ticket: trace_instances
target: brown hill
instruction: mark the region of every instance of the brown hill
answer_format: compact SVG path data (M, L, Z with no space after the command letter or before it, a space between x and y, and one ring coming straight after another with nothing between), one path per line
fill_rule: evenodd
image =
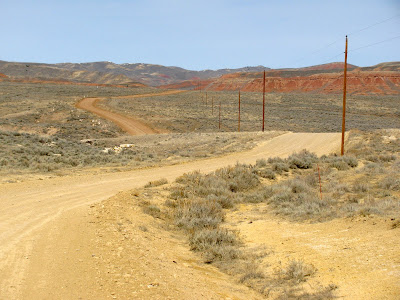
M121 74L135 80L152 86L156 86L181 82L187 80L192 80L214 78L226 74L238 72L259 72L269 68L263 66L249 67L234 69L204 70L200 71L188 70L179 67L140 63L131 64L127 63L123 64L117 64L110 62L94 62L90 63L83 63L79 64L73 63L56 64L57 67L61 67L70 70L76 70L95 71L114 74Z
M131 64L117 64L110 62L72 63L49 64L31 63L17 63L0 61L0 72L14 78L27 78L58 79L83 82L115 84L124 84L130 82L140 82L147 85L156 86L181 82L187 80L193 80L215 78L225 74L240 72L259 72L269 68L263 66L251 67L247 67L235 69L205 70L199 71L187 70L183 68L141 63Z
M304 70L302 71L311 70L325 71L328 70L336 70L343 69L344 67L344 63L342 62L332 62L334 63L330 63L312 66L309 67L299 68L295 70ZM348 69L353 69L357 68L357 66L350 64L347 65Z
M122 84L126 85L134 82L134 80L123 75L117 75L109 73L105 73L90 71L72 71L65 69L59 68L53 65L30 63L20 63L0 61L0 71L11 79L42 80L61 81L65 81L87 83L110 84Z
M4 74L0 73L0 78L6 78L8 77Z

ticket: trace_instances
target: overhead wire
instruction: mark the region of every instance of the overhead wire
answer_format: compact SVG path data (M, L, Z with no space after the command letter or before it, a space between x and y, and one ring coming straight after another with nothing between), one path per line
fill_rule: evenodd
M400 17L400 13L397 14L391 17L378 22L372 24L348 34L348 36L354 36L358 34L363 31L367 30L371 28L387 22L394 19L398 17ZM340 38L328 44L327 45L304 56L300 59L296 60L293 64L295 65L307 58L330 47L339 42L343 39L341 38ZM383 41L360 47L356 49L351 50L347 51L350 52L358 50L375 45L388 41L398 38L400 36L397 36ZM341 52L343 53L338 54L323 62L322 64L324 64L337 57L343 54L345 52Z
M349 50L348 52L352 52L365 48L380 44L386 42L399 38L400 38L400 35L387 39L383 40L384 41L377 42L370 44L354 49Z
M389 18L378 22L361 29L356 31L349 34L347 35L349 36L353 36L359 33L375 26L379 25L388 21L394 19L398 17L400 17L400 13L398 14L397 14Z

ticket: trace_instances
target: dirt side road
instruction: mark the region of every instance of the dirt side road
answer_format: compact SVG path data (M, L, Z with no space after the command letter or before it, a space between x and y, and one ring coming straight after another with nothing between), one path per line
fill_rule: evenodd
M340 133L287 133L261 143L250 151L177 165L109 174L74 176L22 182L0 184L0 299L21 299L21 291L32 278L25 278L27 268L31 259L33 245L40 237L40 232L45 226L67 211L107 199L120 191L142 186L150 181L165 178L171 181L186 172L197 170L204 172L209 172L227 165L231 165L238 161L242 163L254 163L257 159L278 156L284 157L295 151L299 151L305 148L320 155L329 153L338 150L340 143ZM53 261L59 258L44 250L38 251L38 255L49 256L47 261Z
M113 122L123 130L132 135L138 135L153 134L160 132L152 128L143 122L134 119L130 117L125 116L102 109L96 106L96 104L105 98L84 98L77 102L75 107L86 110ZM159 93L147 94L133 95L129 96L113 97L114 98L134 98L153 97L165 95L175 94L185 92L183 91L175 91L168 91Z

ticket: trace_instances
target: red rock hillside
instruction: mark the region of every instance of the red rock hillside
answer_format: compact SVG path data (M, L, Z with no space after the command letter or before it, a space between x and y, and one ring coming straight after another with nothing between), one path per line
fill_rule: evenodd
M343 89L343 71L337 68L344 65L339 63L334 63L337 65L330 64L331 66L325 65L299 69L273 70L266 72L266 91L280 93L314 93L335 94L342 93ZM383 63L375 67L361 68L350 65L347 80L347 90L349 94L357 94L361 95L376 94L400 94L400 71L391 65L390 71L381 71ZM238 90L250 92L262 92L263 73L237 73L225 75L218 78L200 82L202 89L217 91L231 91ZM163 88L174 88L197 89L199 85L199 81L193 82L187 81L182 83L166 86Z

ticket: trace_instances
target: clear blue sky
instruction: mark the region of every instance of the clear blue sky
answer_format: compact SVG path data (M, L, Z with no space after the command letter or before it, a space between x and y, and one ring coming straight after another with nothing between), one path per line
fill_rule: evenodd
M152 63L198 70L263 65L273 68L306 66L343 60L345 35L349 34L349 50L400 36L400 0L288 0L284 1L254 0L205 0L201 1L183 0L58 0L47 1L43 0L0 0L0 60L27 62L43 62L47 63L107 61L118 63ZM400 37L390 41L349 53L349 63L365 66L387 61L400 61ZM354 32L392 17L393 19L354 34ZM320 52L311 53L322 48ZM323 48L336 41L333 45Z

